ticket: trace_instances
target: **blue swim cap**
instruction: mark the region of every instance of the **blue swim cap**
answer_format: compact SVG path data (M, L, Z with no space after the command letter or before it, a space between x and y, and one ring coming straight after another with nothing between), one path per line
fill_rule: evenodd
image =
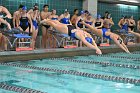
M83 9L80 13L81 15L85 13L85 11Z
M92 44L92 38L88 37L84 38L86 39L86 41Z
M23 5L22 10L27 10L27 8L28 7L24 6Z
M99 14L98 13L97 18L101 18L101 15Z

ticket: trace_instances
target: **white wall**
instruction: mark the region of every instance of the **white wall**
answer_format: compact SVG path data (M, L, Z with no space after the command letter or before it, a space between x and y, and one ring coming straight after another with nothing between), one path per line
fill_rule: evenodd
M88 10L91 14L96 15L97 13L97 6L98 0L83 0L83 10Z

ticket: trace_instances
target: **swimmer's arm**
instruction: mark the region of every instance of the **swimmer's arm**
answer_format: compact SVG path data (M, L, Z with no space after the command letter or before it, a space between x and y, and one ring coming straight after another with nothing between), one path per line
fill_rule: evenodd
M11 25L5 20L1 18L0 19L0 23L2 23L6 25L7 25L8 29L11 29Z
M69 19L69 23L72 24L70 20Z
M15 25L16 21L16 12L14 12L13 17L13 25L15 29L15 27L16 23Z
M43 12L41 12L40 15L42 20L46 19L46 15L45 17Z
M16 27L19 27L20 21L20 17L18 15L16 18Z
M33 26L31 17L28 13L27 16L29 20L30 25L31 27L30 26L30 30L32 33L32 28Z
M3 7L2 8L2 13L3 11L6 15L6 17L11 19L12 17L10 13L7 8Z
M111 17L110 20L110 24L113 25L114 25L114 23Z
M121 19L118 23L118 25L121 29L122 28L121 23Z
M69 23L72 24L71 20L70 19L70 13L69 15Z
M69 16L69 23L72 24L70 18L70 13Z
M71 21L72 23L75 18L75 15L73 15L71 19Z
M61 14L58 19L58 21L61 21L62 17L63 19L63 14Z
M35 10L35 16L32 15L33 19L33 20L37 20L36 19L38 15L38 10Z
M98 30L94 27L88 24L83 21L81 23L90 29L94 31Z
M77 22L81 19L78 17L76 21L76 24L75 25L77 29L80 29L77 24L79 23Z
M96 20L94 18L93 21L92 26L95 27L95 24Z
M137 30L139 30L140 28L140 24L139 26L140 22L139 20L137 23Z
M38 12L37 20L40 24L41 19L40 14L40 12Z
M33 9L31 9L26 13L30 14L33 13Z
M92 26L94 26L95 20L94 18L92 21L91 27Z
M136 25L135 19L133 23L134 25L135 27Z

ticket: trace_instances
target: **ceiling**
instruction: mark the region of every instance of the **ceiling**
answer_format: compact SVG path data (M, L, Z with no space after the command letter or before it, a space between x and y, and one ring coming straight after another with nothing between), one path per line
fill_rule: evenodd
M112 3L121 4L133 5L137 5L140 6L140 0L97 0L100 2Z

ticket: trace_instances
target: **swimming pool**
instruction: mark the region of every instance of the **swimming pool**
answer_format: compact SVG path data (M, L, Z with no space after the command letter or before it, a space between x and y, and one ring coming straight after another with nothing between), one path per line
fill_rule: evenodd
M139 51L137 52L133 52L133 54L118 53L114 54L101 55L77 56L73 57L55 58L50 58L38 60L32 60L24 62L20 62L0 63L0 93L14 93L18 92L27 93L139 93L140 89L140 53Z

